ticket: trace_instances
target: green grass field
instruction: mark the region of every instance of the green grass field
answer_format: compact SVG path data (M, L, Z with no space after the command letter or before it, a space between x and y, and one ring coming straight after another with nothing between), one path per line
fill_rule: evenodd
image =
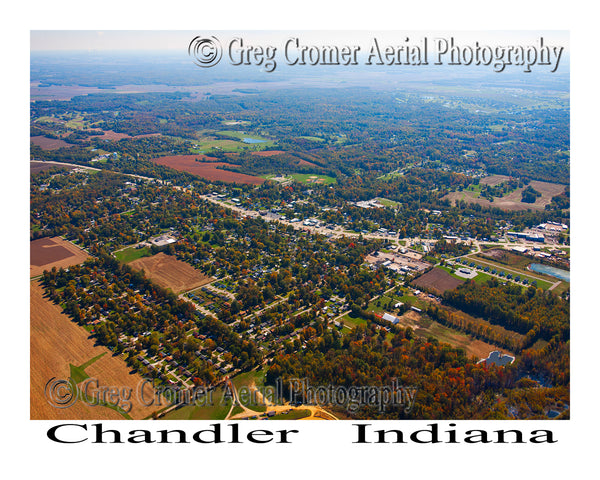
M243 150L246 145L237 141L231 140L227 140L223 139L221 140L207 140L196 142L198 146L197 148L190 148L189 150L191 154L200 154L207 153L213 149L218 149L227 152L237 152Z
M401 203L391 200L383 198L377 198L377 201L382 205L390 207L400 207L401 205Z
M79 116L76 116L76 117L69 120L65 123L66 128L79 129L83 129L85 123L83 117Z
M213 391L211 395L202 398L198 404L186 405L171 412L160 418L166 420L224 420L231 407L231 399L224 396L224 392L223 388L218 388Z
M300 138L317 142L322 142L326 141L322 138L313 136L301 136L297 138Z
M270 420L296 420L310 416L311 414L310 410L306 409L295 409L286 414L282 413L270 417Z
M266 412L266 405L260 396L253 392L253 387L256 387L261 393L264 392L269 395L265 388L264 383L266 375L266 369L261 370L246 372L240 374L232 378L232 382L238 393L238 398L243 405L252 410L259 412ZM274 389L271 398L267 398L267 400L274 400ZM271 391L271 387L269 387L269 391Z
M226 131L217 131L216 134L224 136L231 137L241 140L248 138L256 140L262 140L268 143L269 139L265 138L258 135L254 135L238 131L224 130Z
M76 366L71 364L69 365L70 369L70 376L75 382L77 384L89 378L89 375L84 370L107 353L105 352L89 360L80 366Z
M364 326L368 326L368 321L362 318L358 317L354 317L350 316L353 314L348 314L343 317L339 320L343 321L344 325L345 325L351 328L354 328L360 325Z
M301 183L304 183L309 185L314 183L323 184L331 184L336 183L336 179L332 177L324 175L304 174L292 174L291 177L295 180Z
M149 247L145 247L138 249L134 247L130 247L128 248L114 253L115 257L120 261L124 263L128 263L137 259L147 256L151 256L151 250Z

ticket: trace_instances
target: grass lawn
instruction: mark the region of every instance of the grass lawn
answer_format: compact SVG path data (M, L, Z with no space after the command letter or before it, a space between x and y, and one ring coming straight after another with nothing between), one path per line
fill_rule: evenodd
M482 188L483 187L479 184L475 185L476 184L470 184L467 188L463 189L468 191L480 193Z
M491 275L489 275L485 273L478 272L476 277L474 279L475 283L485 283L492 278L496 278Z
M374 313L381 314L384 312L388 312L391 313L394 309L394 305L399 302L404 302L400 297L394 296L384 295L376 299L371 301L368 306L367 311L373 311ZM388 307L389 303L392 305ZM379 306L377 305L379 302Z
M237 405L233 408L231 415L232 416L236 415L240 413L244 412L244 410L241 406Z
M261 394L267 393L267 401L274 400L275 392L274 387L269 386L265 388L264 383L266 373L266 369L261 370L246 372L235 376L232 380L232 382L237 391L239 401L245 406L250 409L258 412L262 412L266 411L266 405ZM257 394L255 387L261 393Z
M408 303L412 306L414 306L421 309L425 309L428 303L421 300L415 296L408 294L406 294L399 298L400 302L404 303Z
M341 320L345 325L351 328L355 328L359 325L367 326L368 325L368 321L362 318L358 317L354 317L350 316L353 314L348 314L341 318Z
M377 198L377 201L382 205L392 207L397 207L401 206L401 203L391 200L383 198Z
M529 271L521 267L512 265L509 267L487 259L480 261L474 256L466 257L468 261L484 267L489 266L491 270L496 269L498 274L501 272L512 275L513 279L506 279L506 276L498 280L505 281L512 281L516 276L520 276L523 279L528 278L529 286L534 279L537 283L537 287L546 290L554 283L551 277L541 274L532 275ZM490 276L484 273L478 272L478 277L485 276L480 279L476 278L475 281L480 282L486 281ZM474 267L467 267L472 269Z
M295 409L286 414L281 413L269 418L272 420L296 420L307 417L311 415L311 411L307 409Z
M256 140L263 140L266 144L270 141L265 138L258 135L254 135L238 131L225 130L227 131L221 131L215 132L219 135L236 138L237 139L242 140L246 138Z
M228 397L224 397L224 392L223 388L217 388L209 395L199 400L199 404L186 405L170 412L161 418L167 420L224 420L231 407L231 399Z
M120 261L124 263L128 263L137 259L151 255L151 251L150 247L144 247L138 249L134 247L130 247L114 253L115 257Z
M551 291L558 295L561 295L564 291L569 290L570 286L570 284L569 282L561 281L561 283ZM539 281L538 284L539 286Z
M197 148L190 148L189 150L191 154L197 154L208 153L213 148L228 152L235 152L239 151L243 149L245 144L232 140L207 140L196 142L198 146Z
M83 117L79 116L76 116L76 117L69 120L64 125L68 128L79 129L83 129L84 125L84 121Z

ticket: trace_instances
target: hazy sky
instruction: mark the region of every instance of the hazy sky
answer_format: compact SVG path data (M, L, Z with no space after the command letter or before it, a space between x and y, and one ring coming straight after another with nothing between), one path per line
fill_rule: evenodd
M398 42L407 37L414 39L437 36L448 37L453 36L464 43L478 41L485 44L514 45L530 45L542 36L550 43L568 48L569 42L569 33L565 31L484 31L405 31L323 31L220 31L216 30L210 31L127 31L109 30L105 31L85 30L32 30L30 36L30 51L67 50L170 50L185 49L195 35L212 35L226 37L241 36L245 39L264 45L268 43L279 44L292 36L297 36L305 43L348 45L366 43L375 36L379 39Z

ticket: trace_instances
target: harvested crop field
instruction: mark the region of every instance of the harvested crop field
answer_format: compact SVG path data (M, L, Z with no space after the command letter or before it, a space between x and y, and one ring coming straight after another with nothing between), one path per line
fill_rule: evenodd
M434 268L413 281L413 284L421 288L434 291L441 295L441 294L447 290L451 290L465 282L456 278L455 278L445 271L438 268Z
M125 419L122 415L110 408L103 406L90 406L78 400L68 408L56 408L48 403L44 392L47 383L52 379L68 379L71 374L70 365L81 366L96 358L93 363L84 369L89 378L90 388L88 392L91 397L96 386L91 379L97 379L99 387L115 387L132 389L130 417L136 419L142 419L152 415L154 408L143 405L137 398L136 391L143 379L140 375L130 373L130 369L121 358L112 356L112 352L101 346L97 346L86 330L72 321L58 305L43 297L43 289L39 281L31 281L30 289L30 418L52 420L82 420ZM78 386L83 389L81 381Z
M253 176L216 168L222 166L231 167L235 168L235 166L224 162L207 162L201 161L207 158L202 155L176 155L156 158L150 160L157 164L169 167L179 171L183 171L206 179L210 181L217 181L258 185L264 183L265 179Z
M485 177L480 179L479 183L482 184L486 185L495 186L503 182L510 180L510 177L503 175L491 175L487 177Z
M171 256L161 253L159 253L153 256L141 258L128 263L131 267L137 270L144 270L146 277L150 279L160 286L171 289L173 292L178 293L194 289L211 282L214 279L205 275L201 272L190 265Z
M33 144L38 146L44 150L56 150L60 148L66 148L74 146L68 143L63 140L50 138L40 135L30 137L30 140Z
M87 252L82 250L74 244L59 237L55 237L51 238L45 237L30 242L30 277L34 277L42 274L44 270L49 270L53 267L60 268L80 264L90 257Z

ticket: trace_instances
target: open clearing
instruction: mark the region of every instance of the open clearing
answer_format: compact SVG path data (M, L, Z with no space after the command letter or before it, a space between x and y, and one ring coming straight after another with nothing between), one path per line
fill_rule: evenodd
M68 143L63 140L50 138L41 135L30 137L30 141L44 150L52 151L50 150L56 150L60 148L67 148L75 146Z
M35 240L30 243L30 277L34 277L42 274L44 270L49 270L53 267L62 268L83 263L86 259L91 258L88 253L82 250L74 244L59 237L47 238L48 237Z
M176 155L156 158L150 160L157 164L169 167L179 171L183 171L206 179L210 181L217 181L257 185L264 183L265 179L253 176L216 168L220 166L236 167L224 162L203 162L207 158L202 155Z
M519 188L500 198L495 197L493 202L479 196L479 191L471 191L465 190L450 193L443 198L449 200L452 204L457 200L463 200L468 203L473 203L488 207L496 207L504 210L515 211L531 209L534 210L542 210L551 202L551 198L565 191L564 185L538 181L531 181L530 186L535 190L541 193L541 197L537 198L536 203L527 203L521 202L523 188ZM503 181L508 180L508 176L494 175L480 180L481 184L497 185Z
M417 312L409 311L399 318L401 326L413 328L416 335L426 338L431 336L443 343L448 343L454 347L464 349L468 357L474 356L479 359L487 357L491 351L497 350L514 355L507 350L477 339L472 338L468 335L444 326L437 322L421 317Z
M165 254L161 252L153 256L140 258L129 263L131 267L137 270L144 270L146 276L160 286L171 289L175 293L179 293L197 288L210 282L214 279L205 275L201 272L190 265L171 256Z
M68 380L72 370L69 366L85 366L85 373L98 381L98 386L126 388L132 388L132 406L129 416L135 419L146 418L152 414L155 408L145 406L137 401L136 390L142 379L141 375L131 373L125 362L118 357L114 357L108 348L96 345L85 329L79 326L63 313L60 307L43 297L43 289L38 281L31 281L30 289L30 419L62 420L125 419L122 415L110 408L101 406L90 406L80 401L75 402L72 406L64 409L55 408L47 402L44 392L47 382L53 378Z
M442 269L434 268L432 270L414 280L412 283L417 286L424 289L432 290L439 295L447 290L451 290L465 282L454 277Z

